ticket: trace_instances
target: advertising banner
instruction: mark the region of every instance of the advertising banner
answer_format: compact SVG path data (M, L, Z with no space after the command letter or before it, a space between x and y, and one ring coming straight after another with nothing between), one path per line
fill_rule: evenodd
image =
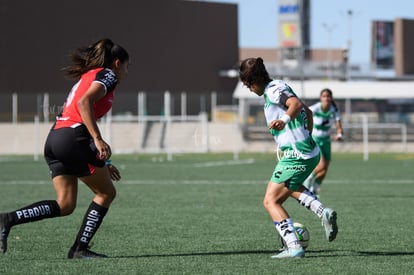
M393 68L394 64L394 22L390 21L373 21L372 26L372 51L371 55L373 64L375 64L377 68L382 68L386 69L389 68Z

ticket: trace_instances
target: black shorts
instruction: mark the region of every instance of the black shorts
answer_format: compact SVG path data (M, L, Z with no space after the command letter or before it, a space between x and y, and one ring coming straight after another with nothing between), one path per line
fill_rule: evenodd
M82 125L75 128L61 128L56 130L52 128L47 137L44 149L44 157L49 167L50 173L52 178L59 175L73 175L79 177L87 176L92 174L94 170L94 167L105 167L105 161L99 159L96 147L87 129L84 125Z

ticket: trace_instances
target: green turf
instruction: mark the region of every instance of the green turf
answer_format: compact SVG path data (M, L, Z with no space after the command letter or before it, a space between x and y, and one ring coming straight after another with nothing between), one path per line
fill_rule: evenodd
M93 250L111 255L110 259L98 260L69 260L65 259L69 247L73 241L84 213L92 197L92 193L81 184L77 210L70 216L17 226L12 229L9 239L9 251L4 255L0 255L0 274L334 274L413 274L414 266L414 221L412 212L414 197L414 156L406 154L371 154L369 162L363 162L361 154L335 154L328 176L322 188L321 198L324 203L338 211L339 235L333 243L327 243L319 220L310 212L291 200L286 203L286 207L295 221L305 224L311 232L311 242L304 259L271 260L270 256L276 253L277 236L271 220L262 205L262 199L267 181L276 162L274 154L241 154L239 162L232 161L232 154L204 154L198 155L176 155L172 161L167 161L165 155L122 155L113 157L113 163L121 169L123 180L117 184L118 195L94 240ZM0 212L9 211L36 201L54 198L54 191L50 182L46 164L42 161L34 162L32 157L4 157L0 158Z

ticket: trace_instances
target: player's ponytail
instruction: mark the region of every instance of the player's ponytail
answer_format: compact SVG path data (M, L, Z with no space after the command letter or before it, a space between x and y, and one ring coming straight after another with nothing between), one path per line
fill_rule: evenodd
M110 67L115 59L120 59L121 62L124 62L129 59L129 55L125 49L118 45L113 43L111 39L102 39L87 47L79 48L73 52L70 56L72 64L64 68L65 74L70 77L77 78L81 76L84 73L92 69L103 67L107 68Z

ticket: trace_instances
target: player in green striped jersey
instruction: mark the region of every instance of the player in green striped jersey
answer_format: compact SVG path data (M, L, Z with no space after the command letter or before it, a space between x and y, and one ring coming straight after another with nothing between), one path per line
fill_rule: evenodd
M281 80L274 80L270 78L263 62L262 58L249 58L242 61L240 67L240 79L249 90L259 96L263 96L265 101L264 109L267 125L281 152L278 162L268 183L263 202L265 208L271 217L278 232L286 244L286 249L271 258L304 258L305 252L297 238L293 225L293 221L283 206L288 197L294 198L303 206L310 210L320 218L324 227L327 240L331 241L335 239L338 231L335 211L324 206L315 195L305 188L302 184L319 162L321 152L311 136L313 125L312 113L308 107L302 103L288 84Z
M331 128L335 123L336 127L336 133L335 140L339 141L343 140L343 132L340 113L333 99L332 91L325 87L320 94L320 101L309 107L313 113L314 129L312 135L321 150L321 158L319 163L306 180L304 184L308 189L316 195L318 195L320 191L320 186L325 177L326 176L331 159Z

